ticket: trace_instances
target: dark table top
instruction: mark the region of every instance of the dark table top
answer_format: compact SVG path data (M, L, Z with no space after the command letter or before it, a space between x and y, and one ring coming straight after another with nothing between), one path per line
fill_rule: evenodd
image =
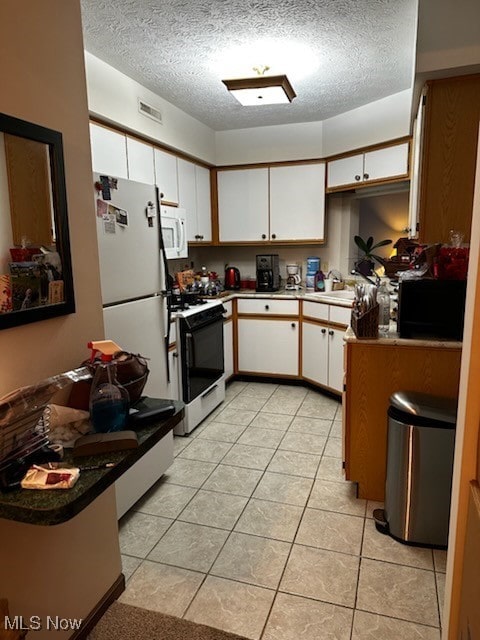
M119 451L73 459L72 449L66 449L62 464L67 467L76 466L80 467L114 462L114 467L81 472L76 484L70 489L34 490L19 489L6 493L0 493L0 518L37 525L55 525L68 521L79 513L111 485L182 420L184 413L184 403L177 401L172 401L175 406L175 413L165 419L136 430L139 444L137 448L124 451Z

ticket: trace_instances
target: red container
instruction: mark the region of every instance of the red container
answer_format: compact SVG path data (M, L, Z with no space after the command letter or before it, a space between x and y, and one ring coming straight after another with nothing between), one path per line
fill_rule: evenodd
M33 255L36 255L40 253L40 249L37 247L28 247L24 248L20 247L16 247L14 248L10 248L10 254L13 262L27 262L32 260Z
M465 280L467 277L469 252L469 248L463 247L441 247L437 258L436 271L436 278L443 280Z

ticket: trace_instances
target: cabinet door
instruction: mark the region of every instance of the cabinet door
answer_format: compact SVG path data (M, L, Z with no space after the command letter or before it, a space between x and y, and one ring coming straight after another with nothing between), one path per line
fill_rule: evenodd
M154 151L152 146L146 144L131 138L126 137L128 168L128 179L152 185L155 184L154 167Z
M176 156L158 149L154 149L155 167L155 184L159 187L160 191L163 195L161 199L166 203L179 204L178 191L177 164Z
M93 171L121 178L128 178L126 136L101 126L90 123L90 134L92 157L92 165Z
M270 168L270 240L322 240L324 236L325 202L325 166L323 162L316 164L296 165Z
M333 389L341 393L343 389L344 367L344 359L343 355L345 330L329 328L328 331L328 386Z
M197 220L196 186L195 169L195 165L192 163L179 158L177 159L178 175L178 186L179 206L186 210L187 232L187 241L195 241L198 239Z
M298 321L260 320L238 319L238 347L239 371L265 373L276 375L282 375L298 376L298 360L299 354Z
M388 147L365 153L364 168L363 177L365 181L377 180L403 176L408 177L408 158L409 146L407 142L402 144Z
M335 187L357 183L362 181L363 173L363 154L356 155L328 162L327 169L327 188Z
M266 240L269 236L268 213L268 201L269 197L268 182L268 168L244 169L218 172L218 197L219 237L221 242Z
M198 241L212 241L211 208L210 170L195 164L196 190L197 229L199 237Z
M328 382L328 329L323 325L304 322L302 326L302 376L319 384L327 386Z
M233 359L233 324L232 320L224 321L224 330L223 334L224 344L224 357L225 379L228 380L232 376L234 372Z

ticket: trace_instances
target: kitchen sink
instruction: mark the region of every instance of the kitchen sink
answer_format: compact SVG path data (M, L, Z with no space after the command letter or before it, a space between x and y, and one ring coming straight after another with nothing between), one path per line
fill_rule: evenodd
M354 290L335 290L337 291L325 292L319 292L312 294L316 297L327 300L333 300L352 301L354 298Z

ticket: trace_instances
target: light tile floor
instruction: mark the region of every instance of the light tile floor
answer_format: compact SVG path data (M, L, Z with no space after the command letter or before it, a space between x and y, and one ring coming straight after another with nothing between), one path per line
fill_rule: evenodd
M259 640L439 640L446 553L402 545L376 531L371 515L379 505L355 498L355 485L344 481L341 464L341 406L336 400L299 386L235 382L227 387L226 400L188 437L175 437L176 460L167 473L120 522L120 542L127 587L120 600L145 608L178 616Z

